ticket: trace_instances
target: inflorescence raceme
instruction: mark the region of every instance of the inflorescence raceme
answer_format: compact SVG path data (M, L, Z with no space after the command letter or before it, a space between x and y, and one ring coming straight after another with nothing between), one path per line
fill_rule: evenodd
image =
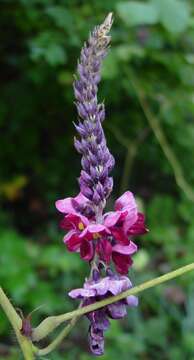
M60 225L67 232L63 240L69 252L78 252L83 260L89 262L91 269L89 278L85 282L82 288L70 291L69 297L82 299L83 306L99 301L112 295L116 295L132 287L132 283L126 275L133 263L132 256L137 250L137 246L132 240L134 236L143 235L148 231L145 226L143 214L138 211L135 199L131 192L127 191L115 202L114 211L103 213L106 203L113 187L113 180L110 173L114 166L114 159L108 149L102 125L105 118L105 108L103 103L98 104L97 95L102 61L106 55L111 38L108 34L112 25L112 14L110 13L102 24L96 27L83 47L77 69L77 75L74 85L74 91L79 119L75 125L78 135L74 142L76 150L82 155L81 161L82 169L79 179L80 193L75 197L56 201L56 209L64 215ZM130 296L124 300L119 301L104 308L87 314L90 323L89 332L89 343L92 353L96 355L102 355L104 351L104 332L109 328L109 318L116 319L123 318L126 314L126 306L137 306L139 300L134 296Z

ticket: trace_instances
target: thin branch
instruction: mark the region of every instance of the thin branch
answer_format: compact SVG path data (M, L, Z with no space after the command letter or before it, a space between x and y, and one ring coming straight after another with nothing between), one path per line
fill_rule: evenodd
M41 349L36 348L36 354L39 355L46 355L54 350L64 339L69 333L75 325L79 318L78 316L74 316L71 320L69 324L65 326L65 327L51 343L47 346ZM83 301L81 301L79 305L78 309L82 307Z
M179 187L184 193L190 201L194 202L194 193L193 189L190 184L186 181L182 167L171 147L160 125L160 123L156 117L152 112L146 100L145 94L139 85L135 78L135 76L130 73L130 80L136 93L138 99L145 116L160 145L166 157L172 168L176 182Z
M101 301L95 303L81 308L68 313L56 316L52 316L47 318L40 323L34 330L33 335L33 340L38 341L46 337L50 333L57 327L64 322L73 318L74 317L83 315L87 313L98 309L125 298L128 296L137 294L140 292L158 285L177 277L182 275L187 272L194 270L194 263L185 266L161 276L146 282L131 289L121 293L119 295L110 297Z
M78 321L79 317L73 317L69 324L67 325L66 326L59 334L47 347L40 349L39 348L36 352L37 355L41 356L49 354L51 352L59 346L59 345L69 333L72 329L76 323Z
M128 189L130 176L131 170L136 156L138 148L138 143L133 142L132 144L128 145L128 147L126 153L124 164L123 172L121 180L120 191L121 194L125 192Z
M123 146L126 148L128 148L128 147L131 142L132 141L128 141L130 140L124 136L123 135L121 131L116 127L112 125L111 126L106 124L106 128L108 128L112 133L115 137L118 142Z
M120 130L116 127L111 125L106 125L106 126L112 133L116 139L122 146L126 148L126 152L123 171L121 179L120 191L118 192L123 193L128 187L131 170L137 153L139 145L142 143L147 135L149 129L148 128L144 128L136 137L133 141L130 139L124 136Z

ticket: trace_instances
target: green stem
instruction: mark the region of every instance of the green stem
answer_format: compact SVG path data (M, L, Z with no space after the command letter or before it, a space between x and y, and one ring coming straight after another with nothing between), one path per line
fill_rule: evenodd
M20 317L17 313L6 295L1 287L0 288L0 304L11 324L15 332L17 339L22 351L25 360L33 360L34 358L34 351L32 343L29 339L21 334L20 330L22 326L22 321Z
M69 333L74 326L78 320L79 318L78 316L74 316L71 320L69 324L65 326L65 327L59 334L49 345L44 348L40 349L36 348L36 354L39 355L46 355L54 350L63 340ZM78 309L82 307L83 301L81 301L79 305Z
M121 182L120 191L121 194L128 189L129 183L130 174L133 163L137 152L138 144L132 143L128 145L124 165L123 173Z
M122 146L126 148L126 152L124 166L123 172L121 180L120 191L120 193L123 193L128 187L130 177L130 173L137 153L139 145L142 143L147 135L148 129L144 128L138 135L135 140L131 141L131 139L129 139L122 134L119 129L113 126L105 126L112 132L116 139Z
M176 270L146 282L133 288L119 294L120 295L110 297L101 301L95 303L81 308L68 313L56 316L52 316L47 318L40 323L34 330L33 335L33 340L38 341L45 337L57 327L64 322L78 316L78 317L87 313L98 309L125 298L131 295L135 295L142 291L160 284L182 275L187 272L194 270L194 263L190 264L182 267Z
M77 321L78 321L79 317L74 317L70 322L59 334L47 347L40 349L37 350L36 354L40 356L43 356L48 354L54 350L54 349L58 347L58 346L62 341L69 333L74 326Z

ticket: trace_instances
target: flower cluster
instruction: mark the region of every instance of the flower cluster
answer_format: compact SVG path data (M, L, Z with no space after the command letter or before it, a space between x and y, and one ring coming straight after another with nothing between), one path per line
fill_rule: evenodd
M110 40L110 36L107 36L112 24L112 15L110 14L102 25L95 28L93 32L90 36L87 44L85 44L81 52L80 61L78 64L78 77L74 83L74 90L77 108L80 119L79 123L75 127L82 140L75 139L75 146L78 152L82 154L82 168L81 175L79 179L80 188L83 195L90 200L95 205L99 207L104 207L106 199L112 190L113 185L113 181L109 174L114 165L114 159L107 148L106 141L102 126L102 122L105 117L105 111L104 104L98 104L97 97L98 84L100 80L100 69L103 58L105 57Z
M90 261L97 255L102 264L110 265L111 258L118 273L123 274L127 274L129 268L132 264L132 256L137 250L136 244L131 240L132 236L143 234L147 232L144 222L144 215L138 212L136 203L133 194L127 190L115 203L115 211L109 212L102 215L101 222L97 222L95 215L88 217L84 214L85 210L89 207L89 202L81 193L74 198L69 198L57 201L56 206L59 211L65 215L61 223L61 228L68 231L64 238L64 241L69 251L75 252L79 252L82 259Z
M87 305L119 293L133 287L126 275L133 262L131 257L137 250L137 246L133 240L134 236L143 235L148 231L145 226L143 214L139 212L133 194L128 190L115 201L114 211L104 213L106 201L112 190L113 181L109 174L114 165L114 159L108 149L102 125L105 115L104 104L98 104L97 99L98 84L100 80L100 69L102 61L107 52L107 48L110 42L110 36L107 35L112 25L112 14L109 14L102 25L96 27L90 36L88 41L83 47L78 65L78 75L74 83L74 90L79 118L79 122L75 126L80 139L75 139L75 147L82 156L81 162L82 166L81 174L79 179L80 191L77 196L56 201L56 209L64 215L59 226L67 232L63 240L69 252L78 252L81 258L89 263L91 268L90 277L85 282L83 288L73 290L68 294L73 298L82 298L82 304ZM91 312L87 316L90 322L89 333L89 342L92 353L96 355L103 355L104 345L104 332L109 326L109 318L118 319L126 316L126 306L137 306L137 297L131 296L126 299L107 306L102 309Z
M130 289L132 285L129 279L125 276L119 276L115 274L109 269L107 269L107 276L102 279L100 278L100 274L95 270L94 270L92 278L84 283L84 287L79 289L72 290L69 294L70 297L75 298L83 299L83 305L88 305L100 300L104 299L112 295L117 295L121 292ZM137 297L131 295L125 299L109 305L101 309L91 312L87 315L89 320L91 324L89 330L89 342L91 351L96 355L102 355L104 351L104 333L109 327L110 323L108 318L115 319L119 319L123 318L126 314L126 306L138 306L138 301Z

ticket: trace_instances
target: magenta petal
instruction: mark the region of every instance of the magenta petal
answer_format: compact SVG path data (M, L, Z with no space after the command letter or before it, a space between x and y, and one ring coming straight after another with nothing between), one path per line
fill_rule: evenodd
M58 200L55 203L55 207L56 205L57 210L63 213L69 214L70 213L76 213L76 211L73 205L74 201L75 202L79 205L85 205L88 201L86 197L80 192L75 198L69 197L64 199Z
M119 220L122 214L120 214L122 213L117 211L115 212L110 212L106 214L105 213L104 221L104 225L108 227L108 228L114 226Z
M97 253L98 253L101 260L106 262L106 264L109 264L111 259L112 251L112 246L110 242L106 239L100 239L102 240L98 241L96 249Z
M117 226L119 227L114 227L111 229L111 233L116 241L116 242L121 244L124 245L129 245L130 241L128 235L125 234L122 228L122 227Z
M145 218L144 214L140 213L138 213L137 220L130 228L128 232L128 235L141 235L145 234L149 231L145 226Z
M91 233L100 233L104 231L106 232L110 232L109 231L104 225L100 224L91 224L87 226L87 231Z
M80 248L81 240L77 231L73 230L71 231L69 231L65 236L63 240L66 244L67 248L70 252L78 252Z
M73 236L77 235L77 230L71 230L64 236L63 241L65 243L67 243Z
M91 289L87 289L81 288L80 289L76 289L72 290L68 293L69 296L74 299L77 298L91 297L95 296L96 293L95 290Z
M63 219L61 220L59 225L61 229L66 230L71 230L76 228L72 222L70 222L67 218L68 215L65 215Z
M111 232L108 229L108 228L101 224L91 224L87 226L82 232L80 236L82 238L84 238L97 233L99 234L100 233L105 232L109 234Z
M115 209L116 211L120 211L125 209L128 208L133 209L137 209L137 207L135 199L133 193L129 191L126 191L123 195L116 200L115 205Z
M135 244L131 241L130 240L130 244L125 246L125 245L118 244L114 246L113 245L112 251L115 252L126 255L130 255L136 252L137 250L137 245Z
M88 201L88 200L81 192L73 199L80 205L84 205L89 202Z
M124 220L123 229L126 234L127 232L132 225L137 221L137 205L134 197L132 193L128 191L127 190L115 203L115 210L118 211L127 211L127 215Z
M137 219L137 208L136 210L132 209L129 210L131 211L129 211L127 216L124 221L123 227L124 233L128 234L127 233L132 226L136 223Z
M94 255L94 247L92 242L86 240L82 240L80 247L80 255L82 259L88 261L92 260L92 259Z
M65 216L65 217L67 224L68 222L70 223L76 227L76 228L80 228L79 227L80 222L85 227L89 224L89 220L83 215L72 213Z
M57 210L63 213L71 213L75 212L74 208L72 204L72 202L73 198L70 197L65 199L59 200L58 199L55 203L55 207L56 205Z
M116 268L116 271L120 274L124 275L128 273L128 270L131 265L132 267L133 262L130 256L131 255L127 255L116 252L113 252L112 254L112 258Z

